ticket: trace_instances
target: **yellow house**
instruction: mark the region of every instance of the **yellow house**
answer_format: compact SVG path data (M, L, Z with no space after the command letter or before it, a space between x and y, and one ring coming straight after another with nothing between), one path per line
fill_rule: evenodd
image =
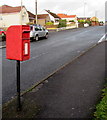
M23 5L22 8L22 12L21 10L21 6L16 7L12 7L7 5L4 5L0 7L0 28L5 27L7 28L8 27L12 25L19 25L23 24L24 25L29 22L29 18L28 13L25 7Z
M99 19L96 17L92 17L91 20L91 25L94 26L98 26L99 24Z
M95 21L94 22L96 21L97 22L100 20L96 17L92 17L91 20L91 21Z
M44 26L46 25L46 23L51 21L50 16L49 18L49 14L38 14L37 17L37 24ZM27 11L29 15L29 19L30 23L35 23L35 15L29 11Z

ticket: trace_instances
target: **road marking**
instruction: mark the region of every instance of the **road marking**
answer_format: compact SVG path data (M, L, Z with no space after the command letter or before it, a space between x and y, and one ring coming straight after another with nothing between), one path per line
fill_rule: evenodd
M101 42L105 39L106 35L102 35L104 36L97 42L100 43Z

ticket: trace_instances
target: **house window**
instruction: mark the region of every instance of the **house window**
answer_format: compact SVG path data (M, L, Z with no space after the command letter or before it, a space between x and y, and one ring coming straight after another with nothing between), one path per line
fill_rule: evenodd
M56 19L55 22L59 22L59 19Z
M25 16L23 15L22 15L22 19L23 21Z
M23 12L22 16L22 20L24 20L26 16L26 12Z
M2 16L0 16L0 20L3 20Z

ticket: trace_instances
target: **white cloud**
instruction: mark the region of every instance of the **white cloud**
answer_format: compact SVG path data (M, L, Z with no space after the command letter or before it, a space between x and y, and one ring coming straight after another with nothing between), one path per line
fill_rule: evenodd
M83 16L84 14L84 1L86 1L87 5L86 3L86 8L85 10L86 16L93 16L95 15L95 11L97 11L97 16L102 19L104 19L105 13L104 15L105 10L104 5L105 7L105 0L38 0L38 13L43 13L44 9L48 9L56 13L62 13L71 14L75 14L79 16ZM23 4L25 5L27 9L34 13L35 13L35 0L23 0ZM15 6L19 6L21 1L22 0L2 0L2 1L0 0L0 5L6 4L8 5Z

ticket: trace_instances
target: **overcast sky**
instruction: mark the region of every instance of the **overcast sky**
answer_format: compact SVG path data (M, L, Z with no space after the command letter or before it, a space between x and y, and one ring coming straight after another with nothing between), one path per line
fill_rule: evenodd
M84 15L84 1L85 1L85 16L88 17L92 17L96 15L100 20L104 20L105 18L105 1L107 0L36 0L38 1L38 11L39 15L41 13L47 13L43 11L45 10L43 9L46 9L51 11L55 13L63 13L73 15L77 15L79 17L83 17ZM27 9L28 10L34 13L35 9L35 0L23 0L23 4ZM2 1L0 0L0 5L4 5L4 4L12 6L20 6L20 1L22 0L2 0Z

